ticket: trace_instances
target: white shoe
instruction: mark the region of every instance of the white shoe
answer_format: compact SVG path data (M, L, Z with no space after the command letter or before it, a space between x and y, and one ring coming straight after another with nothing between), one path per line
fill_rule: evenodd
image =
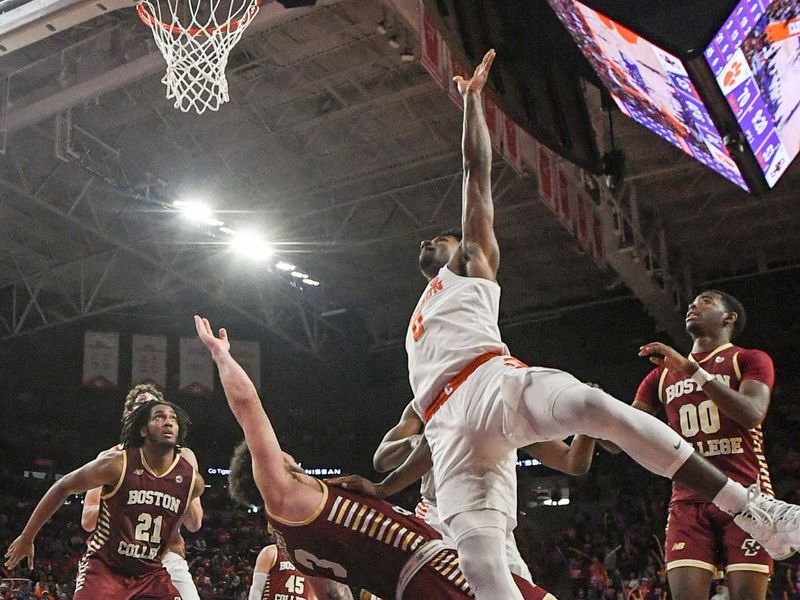
M748 499L744 510L734 517L734 522L741 528L753 536L775 560L782 560L788 558L800 548L800 506L791 504L778 500L761 492L758 485L754 484L748 488Z

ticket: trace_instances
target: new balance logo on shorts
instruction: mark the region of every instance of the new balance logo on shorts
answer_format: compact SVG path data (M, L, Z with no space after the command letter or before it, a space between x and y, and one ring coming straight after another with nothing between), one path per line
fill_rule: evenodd
M672 550L675 551L679 551L685 549L687 543L683 542L677 542L673 545Z

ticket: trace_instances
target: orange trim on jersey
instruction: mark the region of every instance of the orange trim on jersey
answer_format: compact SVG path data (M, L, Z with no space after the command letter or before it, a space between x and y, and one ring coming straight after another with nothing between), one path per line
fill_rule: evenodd
M486 362L502 354L489 352L479 356L472 361L449 382L425 411L422 419L427 423L444 404L449 398L467 379L476 369Z
M120 476L116 484L112 490L108 494L102 495L101 493L101 499L105 500L112 497L118 491L122 484L126 474L127 466L127 452L122 450L123 461L123 465Z
M664 368L661 375L659 379L658 388L658 398L661 403L664 404L663 391L663 387L666 376L668 372L668 368Z
M140 453L140 457L144 468L153 476L157 478L162 478L169 474L177 465L181 458L180 454L176 452L173 462L169 467L163 474L159 475L154 472L147 462L142 447L139 448Z
M285 525L294 527L306 525L316 519L323 510L326 504L329 493L327 485L323 482L317 479L313 479L321 486L323 492L323 496L318 506L309 517L301 521L291 521L283 519L269 512L265 504L265 510L270 518Z
M709 360L720 352L729 348L733 347L733 344L729 342L720 346L715 349L707 356L701 360L697 361L698 364L701 364ZM691 354L690 357L691 359Z
M738 352L734 354L732 361L735 372L738 380L741 382L742 377L740 367L738 362L738 358L739 352Z

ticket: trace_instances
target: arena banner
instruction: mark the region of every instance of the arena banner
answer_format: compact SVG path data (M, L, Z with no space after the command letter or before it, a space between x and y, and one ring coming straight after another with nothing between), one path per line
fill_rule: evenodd
M213 390L214 370L212 358L202 342L196 337L181 337L180 342L180 368L179 389L181 393L197 396L209 396Z
M444 54L447 59L447 63L449 66L449 71L446 72L446 82L448 86L448 92L450 97L460 109L463 109L463 99L453 78L454 76L459 75L463 77L468 77L469 75L466 70L466 67L459 62L451 53L445 44L444 46L445 50Z
M559 164L557 168L557 186L558 190L557 194L558 214L565 227L571 232L575 233L572 204L572 193L573 187L570 182L563 165Z
M555 213L557 209L556 202L556 196L554 187L553 164L553 154L544 145L539 145L538 150L537 163L534 170L538 173L538 184L540 199L543 202Z
M151 383L163 390L166 386L167 344L166 336L140 335L132 335L132 372L131 383L135 385L141 383Z
M420 17L420 29L422 37L421 50L421 63L442 88L446 85L446 72L445 63L442 50L443 42L434 24L425 10L419 11Z
M587 252L591 253L591 243L589 238L590 226L589 219L591 215L591 208L589 196L584 192L579 192L576 199L576 235L581 245Z
M595 212L592 217L592 250L591 255L595 262L603 269L605 269L607 264L605 258L605 254L603 229L600 215Z
M523 175L524 171L522 160L521 141L522 143L521 129L514 121L502 112L500 112L504 126L503 131L504 140L502 152L504 157L508 163L518 174Z
M257 341L241 341L237 340L231 342L231 354L242 367L253 382L257 390L261 390L260 351L260 343Z
M119 334L110 332L85 331L84 338L83 385L92 388L113 388L117 386L118 382L119 352Z
M485 117L490 136L492 146L495 151L502 152L502 136L504 127L503 120L504 115L497 106L493 99L489 96L485 96L483 101Z

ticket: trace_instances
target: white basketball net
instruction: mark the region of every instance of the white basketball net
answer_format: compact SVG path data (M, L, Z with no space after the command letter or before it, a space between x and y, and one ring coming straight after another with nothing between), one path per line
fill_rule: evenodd
M166 99L174 99L174 107L186 112L193 109L200 115L206 110L218 110L221 104L229 101L228 85L225 74L229 54L258 12L260 0L231 0L227 8L219 9L220 0L142 0L137 3L137 11L141 19L152 29L155 41L165 59L167 66L166 74L161 80L167 87Z

